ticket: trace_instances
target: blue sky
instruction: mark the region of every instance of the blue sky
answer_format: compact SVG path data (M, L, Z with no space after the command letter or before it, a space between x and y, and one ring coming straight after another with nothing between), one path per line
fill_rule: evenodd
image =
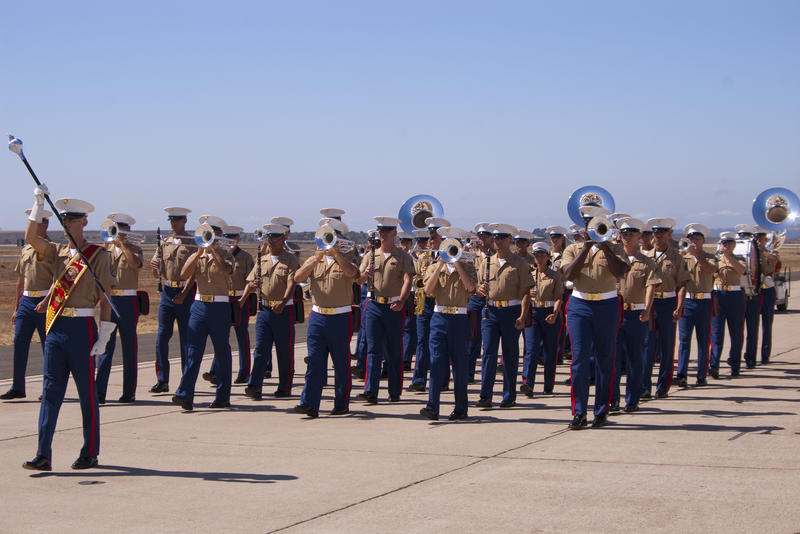
M481 220L506 222L525 228L568 223L565 203L572 190L587 184L602 185L615 196L618 210L644 217L661 216L719 226L751 221L751 199L768 186L800 188L800 1L648 2L292 1L280 2L2 2L0 21L0 126L24 140L26 155L55 197L74 196L93 202L99 211L89 221L96 228L108 212L123 211L137 218L139 228L165 227L164 205L183 205L198 215L211 213L249 229L277 214L293 217L298 231L314 229L322 207L343 207L346 221L355 231L373 226L372 215L395 215L405 199L420 193L436 195L452 223L466 228ZM22 164L10 152L0 158L5 193L0 200L0 228L22 228L33 185Z

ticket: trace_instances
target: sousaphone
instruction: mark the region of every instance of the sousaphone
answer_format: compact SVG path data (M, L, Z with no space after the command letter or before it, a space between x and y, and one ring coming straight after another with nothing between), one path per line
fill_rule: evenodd
M441 203L434 196L421 194L409 198L401 207L398 214L401 224L402 230L409 234L413 234L415 230L426 228L425 220L429 217L444 217L444 211Z

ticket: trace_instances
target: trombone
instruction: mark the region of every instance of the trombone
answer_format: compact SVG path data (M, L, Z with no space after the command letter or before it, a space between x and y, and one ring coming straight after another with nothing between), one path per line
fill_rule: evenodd
M206 248L217 242L224 243L229 245L233 243L232 239L227 238L216 235L212 226L206 223L204 223L197 227L194 236L194 240L198 247Z
M344 239L337 236L334 230L329 225L324 225L317 230L315 234L315 243L318 248L323 251L332 249L335 246L339 252L345 254L351 252L356 247L353 241Z
M101 225L101 229L100 234L103 241L107 243L111 243L114 242L121 237L134 242L143 243L145 242L145 237L143 234L131 232L126 230L121 230L117 224L113 220L107 219Z
M470 251L466 251L462 245L457 239L451 238L446 238L439 247L439 258L445 263L450 264L462 261L473 261L475 257L475 253Z

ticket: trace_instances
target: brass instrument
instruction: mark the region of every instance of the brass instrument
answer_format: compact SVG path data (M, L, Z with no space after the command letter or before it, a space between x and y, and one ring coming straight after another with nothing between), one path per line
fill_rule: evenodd
M689 239L684 237L679 240L677 244L677 248L680 252L684 253L689 251L689 250L693 245L693 244Z
M196 230L194 236L195 243L202 248L206 248L218 241L222 243L233 244L234 240L216 235L212 226L206 223L202 223Z
M143 234L131 232L126 230L121 230L117 224L109 219L104 221L101 225L101 229L100 234L103 241L107 243L111 243L115 241L120 237L123 237L131 241L141 243L145 243L145 237Z
M424 291L424 274L431 260L431 249L419 249L417 260L424 263L421 268L422 272L416 275L413 280L413 284L415 289L414 303L415 309L414 313L416 316L423 315L426 297Z
M329 225L324 225L315 232L315 242L317 247L321 250L328 250L336 247L338 251L344 254L351 252L355 247L354 241L343 239L337 236L334 230Z
M592 241L599 242L603 242L611 240L613 235L613 227L609 219L603 216L597 216L592 218L587 225L587 234Z
M444 217L444 211L441 203L435 197L423 194L414 196L408 199L401 207L398 214L401 224L402 230L413 235L415 230L426 228L425 220L429 217Z
M758 195L753 201L752 214L757 224L766 230L775 231L781 231L791 226L800 214L800 198L793 192L785 188L776 187L767 189Z
M567 204L568 215L575 224L583 227L585 222L580 212L580 208L584 206L591 205L603 208L613 212L615 211L615 202L612 195L604 188L598 186L588 185L580 188L573 192L569 198ZM607 226L612 227L609 220Z
M461 261L474 261L475 256L475 252L466 251L462 245L457 239L451 238L447 238L441 243L439 250L439 258L444 262L449 264Z

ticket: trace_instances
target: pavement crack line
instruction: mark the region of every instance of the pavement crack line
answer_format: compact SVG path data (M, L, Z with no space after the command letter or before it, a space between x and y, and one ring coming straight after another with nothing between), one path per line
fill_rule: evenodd
M448 475L471 467L480 463L543 441L562 435L569 430L563 429L554 432L547 436L486 456L480 456L470 463L441 472L422 479L416 480L393 489L360 500L316 515L273 530L267 531L267 534L283 531L321 518L326 517L357 506L404 490Z

